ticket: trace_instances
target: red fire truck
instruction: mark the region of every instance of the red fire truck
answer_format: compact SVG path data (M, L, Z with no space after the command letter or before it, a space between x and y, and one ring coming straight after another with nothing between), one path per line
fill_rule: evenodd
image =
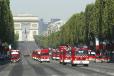
M55 60L56 58L56 49L52 49L52 55L51 56L52 60Z
M58 61L64 65L68 64L66 63L71 63L71 52L70 48L69 50L67 46L59 46L60 56L60 60Z
M49 51L48 49L42 49L38 52L39 56L39 60L41 63L44 62L50 62L50 58Z
M57 49L53 49L52 52L51 58L54 60L59 60L60 58L60 51Z
M81 65L88 66L89 64L88 50L83 48L78 48L74 47L73 49L72 47L71 57L72 55L71 64L72 66Z
M96 57L95 62L109 62L111 58L109 56L97 54Z
M60 52L57 48L56 50L56 54L55 59L58 60L60 59Z
M95 61L96 57L96 52L91 50L88 50L89 54L89 61Z
M36 51L34 49L31 56L33 60L34 58L35 60L36 55L35 57L36 54Z
M11 62L18 62L20 59L20 51L18 50L11 50Z
M38 60L39 56L38 58L39 54L38 56L38 51L41 51L39 50L33 50L32 54L32 58L35 60Z

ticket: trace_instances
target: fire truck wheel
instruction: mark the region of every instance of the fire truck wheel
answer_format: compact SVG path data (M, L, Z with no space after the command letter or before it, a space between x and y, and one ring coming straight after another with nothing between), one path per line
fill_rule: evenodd
M84 64L84 66L88 67L88 64Z
M103 61L102 59L101 63L105 62Z
M77 66L77 64L72 64L72 66Z
M39 62L42 63L42 61Z
M47 63L50 63L50 61L47 61Z
M61 64L62 64L62 62L58 62Z
M66 63L63 63L63 65L66 65Z

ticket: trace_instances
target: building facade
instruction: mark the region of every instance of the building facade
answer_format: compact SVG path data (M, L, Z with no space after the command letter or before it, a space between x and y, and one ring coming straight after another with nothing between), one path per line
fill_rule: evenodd
M18 35L18 41L34 41L34 35L38 35L39 31L38 33L39 28L38 30L39 26L38 20L39 21L38 17L30 15L24 15L26 14L22 15L18 15L13 17L14 21L14 24L15 34Z
M52 33L60 31L61 26L65 25L63 24L65 23L61 20L54 22L49 24L48 27L48 35L52 34Z

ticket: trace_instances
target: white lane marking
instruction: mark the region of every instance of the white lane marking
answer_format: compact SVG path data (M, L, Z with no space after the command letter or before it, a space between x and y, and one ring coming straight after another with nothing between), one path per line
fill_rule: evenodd
M59 76L55 74L53 75L50 76Z

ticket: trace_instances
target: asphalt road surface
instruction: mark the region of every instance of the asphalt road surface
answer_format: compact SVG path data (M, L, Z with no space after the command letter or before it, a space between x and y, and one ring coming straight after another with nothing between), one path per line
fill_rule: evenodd
M70 64L67 64L67 65L62 65L62 64L59 64L59 62L58 61L53 61L51 60L51 62L50 63L46 63L46 62L41 63L37 61L32 60L32 58L29 56L28 58L27 56L24 56L24 54L22 54L22 56L21 56L21 61L16 63L9 63L10 64L0 65L0 76L114 76L114 63L90 63L90 65L88 67L84 67L84 66L77 66L77 67L72 67ZM37 46L36 47L34 47L35 45L33 43L29 44L24 42L19 44L19 48L21 50L21 53L25 53L24 51L30 51L30 52L26 52L26 53L31 53L31 50L29 50L31 47L34 47L36 50ZM26 48L28 49L26 50ZM29 46L29 47L28 46Z

